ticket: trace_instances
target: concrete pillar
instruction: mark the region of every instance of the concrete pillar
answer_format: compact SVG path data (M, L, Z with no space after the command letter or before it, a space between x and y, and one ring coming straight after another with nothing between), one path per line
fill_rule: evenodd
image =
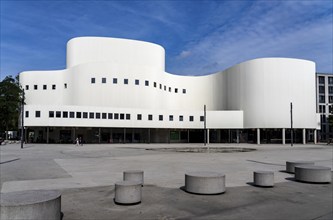
M207 144L211 143L210 142L210 131L211 130L207 129Z
M49 144L49 127L47 127L46 140L47 138L46 142L47 140L47 144Z
M187 141L189 144L189 139L190 133L188 128L187 133Z
M285 145L285 128L282 128L282 144Z
M72 128L73 133L72 138L73 142L74 141L76 140L76 129L74 128Z
M313 134L314 136L314 144L317 144L317 130L315 129Z
M303 144L306 144L306 129L301 129L303 130L302 134L303 132L302 138L303 140Z
M125 145L126 141L126 128L124 128L123 138L123 142Z
M151 141L150 132L150 127L148 130L148 143L152 142Z
M260 145L260 128L257 128L257 144Z
M236 136L237 144L239 143L239 130L237 128L236 132Z
M101 142L101 128L99 128L98 131L98 138L99 140L98 141L100 145Z

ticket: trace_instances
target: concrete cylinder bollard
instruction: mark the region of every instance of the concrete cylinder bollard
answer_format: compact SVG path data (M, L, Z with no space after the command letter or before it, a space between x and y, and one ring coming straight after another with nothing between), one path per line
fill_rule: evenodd
M332 178L331 168L327 167L319 166L314 166L306 165L308 166L303 165L305 166L296 166L295 169L295 180L303 182L316 183L330 183Z
M286 172L291 173L295 173L295 166L311 165L314 165L314 162L312 161L286 161Z
M10 220L19 219L50 220L61 220L61 192L54 190L30 190L28 191L21 191L17 192L1 193L0 200L1 206L1 210L0 219L12 219Z
M127 170L129 171L124 171L123 174L123 180L125 181L129 180L130 181L139 181L141 184L142 186L144 183L144 172L140 170Z
M191 172L185 174L185 190L188 192L198 194L220 194L225 192L226 191L225 186L225 175L221 173L211 172Z
M274 185L274 173L270 171L255 171L253 174L254 181L254 185L258 186L267 187L273 187Z
M115 184L115 196L114 200L116 204L121 204L128 205L137 204L141 202L142 190L141 182L137 181L120 181Z

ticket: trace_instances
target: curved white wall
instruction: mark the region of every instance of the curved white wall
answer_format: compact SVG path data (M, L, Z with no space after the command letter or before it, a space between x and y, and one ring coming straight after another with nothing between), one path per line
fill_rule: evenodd
M78 37L70 40L67 44L67 68L86 63L101 62L107 62L113 65L119 71L124 71L127 67L134 68L139 72L148 69L160 71L164 71L165 67L165 58L164 60L165 53L164 48L156 44L140 41L114 38L92 37Z
M290 103L293 102L293 119L295 128L313 128L317 124L316 113L315 80L315 63L310 61L296 59L280 58L263 58L249 61L239 64L225 71L228 79L228 90L227 105L230 110L244 110L244 128L251 128L255 127L264 128L283 128L290 127Z
M203 114L203 106L207 105L207 128L290 128L290 101L294 106L294 128L317 128L315 89L315 64L311 61L283 58L265 58L252 60L239 64L224 71L205 76L182 76L169 74L164 71L164 49L156 44L131 40L93 37L79 37L69 41L67 47L67 69L56 71L41 71L21 72L20 81L23 87L29 84L29 90L26 90L27 106L32 112L43 109L45 113L39 120L32 117L26 119L27 126L77 126L130 127L183 128L203 128L203 123L198 120ZM71 119L49 119L47 113L51 111L79 111L122 112L132 114L130 121L109 121L97 122L93 120ZM135 121L138 113L144 114L142 121ZM154 114L154 121L147 121L147 114ZM175 120L171 122L166 118L174 114ZM188 122L188 116L195 116L194 122ZM164 115L164 121L157 120L160 114ZM184 122L177 121L180 115L184 116ZM113 78L117 78L117 84L113 84ZM91 78L95 78L95 83L91 84ZM102 78L106 78L106 83L102 83ZM124 79L128 79L128 84L124 84ZM135 80L139 80L139 85L135 85ZM43 85L47 85L47 89L43 91ZM148 86L144 85L146 81L150 82ZM38 89L34 90L34 85L38 85ZM56 89L52 90L52 85L56 85Z

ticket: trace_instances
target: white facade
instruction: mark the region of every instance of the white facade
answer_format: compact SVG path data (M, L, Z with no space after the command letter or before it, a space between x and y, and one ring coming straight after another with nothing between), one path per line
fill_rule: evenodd
M283 58L264 58L252 60L236 65L224 71L204 76L183 76L170 74L165 72L165 51L161 46L145 42L132 40L96 37L79 37L69 41L67 45L67 66L66 70L50 71L29 71L20 73L20 82L25 91L26 98L25 113L25 126L30 128L37 127L106 128L199 129L203 128L203 114L204 104L207 108L207 129L282 129L290 128L290 103L293 102L294 128L305 129L320 129L316 107L315 63L306 60Z

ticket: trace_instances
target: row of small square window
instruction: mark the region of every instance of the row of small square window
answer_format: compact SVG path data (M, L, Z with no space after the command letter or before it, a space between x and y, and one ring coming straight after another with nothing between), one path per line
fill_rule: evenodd
M49 111L49 118L72 118L97 119L101 119L130 120L131 118L131 114L125 113L108 113L82 112L54 111ZM39 111L35 111L35 115L36 119L41 117L41 112ZM152 114L148 114L148 120L151 121L153 120L153 116ZM179 115L178 120L180 121L184 121L184 117L183 115ZM142 120L142 114L137 114L137 120ZM159 115L158 118L159 121L163 121L164 117L163 115ZM174 121L174 117L173 115L169 115L169 121ZM25 117L29 119L29 111L25 111ZM189 121L194 121L194 116L189 116ZM200 121L204 121L204 116L200 116Z
M164 86L166 85L159 84L159 89L164 89L166 91L168 87L168 91L171 92L172 90L172 88L170 87ZM118 84L118 78L113 78L112 80L113 84ZM140 81L139 79L135 79L134 82L135 85L140 85ZM130 84L128 79L124 79L123 83L126 85ZM96 83L96 79L95 78L91 78L91 84L95 84ZM101 81L103 84L107 83L107 79L106 78L102 78ZM145 86L149 86L149 80L145 80ZM153 85L156 89L158 84L159 83L154 82L153 81ZM176 93L178 93L178 88L175 88L174 91ZM183 89L182 92L184 94L186 94L186 89Z
M52 90L55 90L56 89L56 85L54 83L52 86ZM34 90L38 90L38 85L34 85L33 88ZM43 90L47 90L47 86L45 83L43 86ZM25 88L25 90L29 90L29 85L26 85ZM64 88L67 89L67 83L64 83Z

